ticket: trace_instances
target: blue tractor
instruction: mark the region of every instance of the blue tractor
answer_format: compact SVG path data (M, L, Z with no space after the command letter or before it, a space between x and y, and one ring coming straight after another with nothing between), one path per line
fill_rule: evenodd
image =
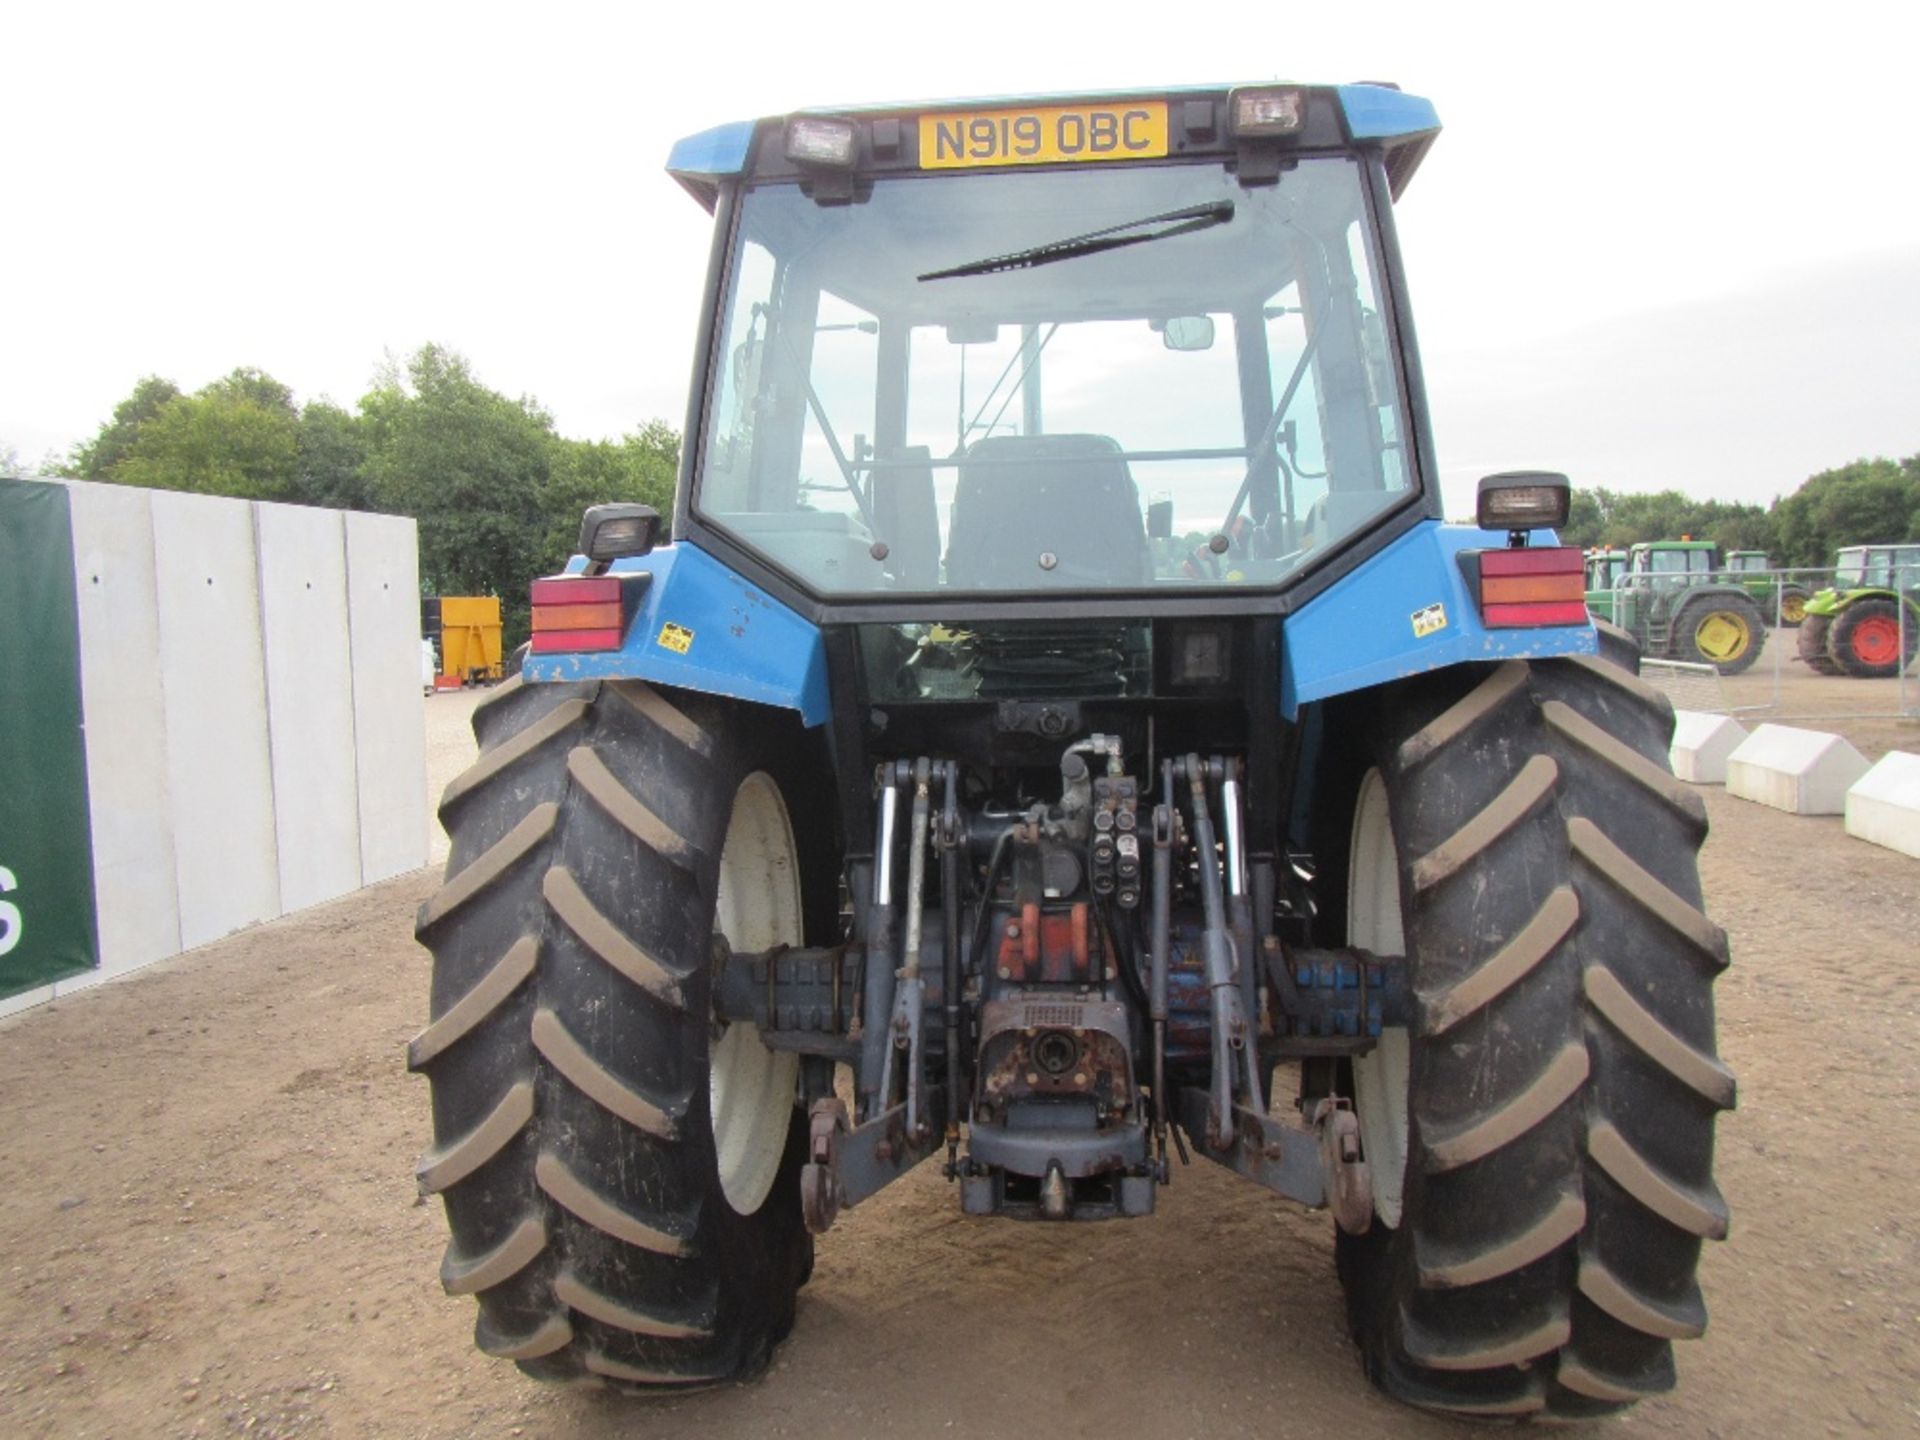
M793 1323L818 1234L916 1164L941 1165L965 1214L1058 1224L1144 1216L1191 1159L1332 1213L1352 1332L1369 1375L1399 1399L1462 1414L1589 1416L1674 1384L1671 1342L1704 1328L1695 1262L1728 1221L1711 1176L1712 1129L1735 1084L1715 1052L1711 987L1728 947L1700 907L1701 801L1669 774L1670 707L1637 678L1633 647L1588 621L1580 552L1554 543L1569 495L1563 476L1526 472L1482 481L1476 526L1446 524L1391 208L1439 130L1433 107L1392 87L1284 85L805 112L710 130L675 147L669 169L716 220L675 511L594 506L566 573L537 583L525 666L475 713L480 758L441 801L453 852L417 930L434 955L431 1021L409 1053L431 1082L435 1139L418 1173L449 1219L444 1287L478 1299L477 1344L537 1377L664 1391L756 1374Z

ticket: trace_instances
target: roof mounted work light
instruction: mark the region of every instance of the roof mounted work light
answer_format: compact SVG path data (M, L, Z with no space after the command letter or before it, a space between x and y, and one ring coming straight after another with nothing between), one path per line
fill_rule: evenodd
M1548 472L1506 472L1484 477L1479 483L1477 497L1477 525L1483 529L1513 532L1544 528L1557 528L1567 523L1570 507L1570 482L1565 475Z
M1298 133L1305 124L1306 100L1304 91L1295 87L1238 88L1230 93L1230 127L1235 137L1246 139L1284 136Z
M815 117L795 117L786 122L785 157L794 164L830 169L852 169L857 157L857 137L854 123L844 120Z

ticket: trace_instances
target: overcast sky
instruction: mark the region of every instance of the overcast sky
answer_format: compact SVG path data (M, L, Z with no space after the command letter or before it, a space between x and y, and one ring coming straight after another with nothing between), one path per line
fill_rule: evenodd
M0 441L31 461L90 435L143 373L195 388L240 364L262 367L308 398L354 403L382 358L434 340L460 350L494 388L537 396L569 436L610 437L657 416L680 426L708 239L708 218L661 170L673 139L713 124L813 104L1262 79L1392 80L1435 101L1446 129L1399 209L1450 511L1470 511L1473 478L1498 468L1559 467L1583 483L1765 501L1817 470L1862 455L1920 453L1920 195L1911 160L1920 6L1910 4L1290 4L983 6L892 4L591 5L86 3L8 5L0 24L8 116L0 140Z

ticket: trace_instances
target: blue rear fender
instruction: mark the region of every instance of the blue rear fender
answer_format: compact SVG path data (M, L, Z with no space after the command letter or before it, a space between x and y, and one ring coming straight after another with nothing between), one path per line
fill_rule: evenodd
M1291 721L1303 705L1460 663L1596 653L1598 640L1591 624L1491 631L1482 624L1456 557L1464 549L1486 548L1494 537L1479 529L1428 521L1408 532L1290 615L1284 623L1279 711ZM819 628L691 543L682 541L613 565L614 572L652 575L620 650L526 656L522 673L534 682L632 678L794 710L809 728L825 722L830 710L824 644ZM568 568L576 573L584 563L576 556Z
M647 555L613 562L613 573L647 573L652 575L619 651L528 655L523 662L523 677L536 682L631 678L795 710L808 727L822 724L830 714L824 645L817 627L692 544L683 541L659 547ZM576 574L585 562L576 556L567 569Z
M1462 550L1498 547L1501 537L1474 527L1436 522L1424 521L1298 609L1283 625L1281 713L1291 721L1303 705L1461 663L1597 653L1597 634L1591 624L1492 630L1483 625L1457 558ZM1555 544L1551 533L1540 532L1534 543Z

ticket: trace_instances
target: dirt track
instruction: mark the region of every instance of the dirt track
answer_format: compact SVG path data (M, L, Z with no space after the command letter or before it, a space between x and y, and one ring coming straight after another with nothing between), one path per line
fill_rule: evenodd
M819 1435L1462 1436L1471 1428L1404 1410L1370 1393L1344 1335L1328 1226L1209 1166L1180 1171L1152 1221L1064 1228L967 1221L931 1165L849 1215L825 1242L793 1336L759 1383L643 1405L591 1392L541 1389L471 1349L472 1302L445 1299L434 1279L445 1236L438 1208L417 1200L410 1169L428 1129L425 1085L405 1075L401 1050L426 1013L427 958L410 940L412 910L436 882L422 872L195 951L136 976L0 1023L0 1435L684 1436ZM1644 1404L1611 1433L1747 1437L1920 1432L1920 1224L1910 1206L1920 1162L1920 863L1846 838L1838 821L1791 818L1707 791L1714 832L1704 856L1709 908L1731 931L1735 964L1719 985L1722 1053L1741 1076L1740 1109L1722 1122L1719 1175L1734 1211L1733 1240L1708 1251L1702 1277L1713 1319L1706 1339L1680 1347L1680 1390ZM462 762L468 697L437 697L428 704L429 752L441 780ZM1892 722L1859 737L1863 748L1920 748L1920 727Z

